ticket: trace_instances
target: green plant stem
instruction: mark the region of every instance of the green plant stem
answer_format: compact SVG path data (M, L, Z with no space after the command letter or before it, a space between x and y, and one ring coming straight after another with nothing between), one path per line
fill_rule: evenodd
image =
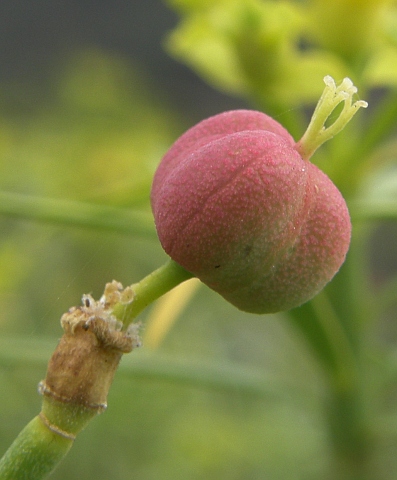
M36 416L21 432L0 461L0 476L1 480L37 480L45 478L49 475L68 452L73 443L72 439L66 438L59 435L48 429L39 416Z
M152 216L147 212L87 203L69 200L53 199L0 191L0 214L32 220L37 220L45 222L82 227L95 228L154 238L155 232Z
M125 324L131 323L138 314L146 307L164 294L183 282L193 277L193 275L171 259L166 264L154 271L139 282L130 286L134 295L133 301L126 305L120 303L115 306L113 310L113 315Z
M0 461L0 480L36 480L46 478L69 451L77 434L81 431L98 412L97 410L83 405L78 405L43 397L42 412L32 420L21 432L9 448Z
M316 298L303 306L290 312L292 322L303 334L323 370L327 393L325 408L329 437L333 448L334 458L334 478L340 480L365 480L368 455L369 436L365 419L362 386L363 376L355 350L352 345L342 323L325 293L320 293Z
M370 463L371 450L367 426L363 421L364 416L363 411L362 399L359 393L360 388L352 384L346 389L331 389L331 393L329 401L326 406L326 411L330 437L333 445L334 461L334 474L333 478L340 480L364 480L373 478L370 473L368 467Z
M0 480L36 480L45 478L56 466L69 450L75 437L91 419L106 408L107 393L122 354L129 351L133 348L130 337L126 334L116 330L103 309L92 312L93 305L85 304L84 310L76 308L70 309L62 318L61 323L64 329L64 333L48 365L46 379L40 383L39 389L43 396L42 412L26 426L7 451L0 462ZM149 304L180 283L192 277L190 273L171 260L163 266L132 286L133 300L130 304L116 304L112 314L129 323Z
M328 380L329 393L326 406L328 429L334 452L335 478L342 480L365 480L374 478L370 472L371 457L374 438L369 419L372 413L367 403L369 398L368 383L368 360L363 354L366 350L366 330L373 317L372 293L366 279L368 278L367 245L369 230L365 224L356 225L353 232L351 249L341 271L325 291L345 338L350 347L351 358L346 357L344 361L345 365L340 365ZM320 308L317 313L325 323L327 319L326 309ZM331 337L329 341L340 343L337 336Z
M334 309L332 304L324 290L311 300L311 302L316 318L328 340L334 361L334 370L332 374L334 381L342 386L349 385L357 374L357 362L354 354L354 350L347 336L340 319Z
M368 230L365 224L355 225L351 250L342 269L326 289L305 305L290 312L293 323L303 334L323 370L327 393L324 405L330 443L333 451L333 478L340 480L373 480L370 470L373 435L369 419L367 383L368 376L367 361L362 354L366 347L363 329L372 316L371 303L372 296L364 279L369 278L366 271L365 252Z

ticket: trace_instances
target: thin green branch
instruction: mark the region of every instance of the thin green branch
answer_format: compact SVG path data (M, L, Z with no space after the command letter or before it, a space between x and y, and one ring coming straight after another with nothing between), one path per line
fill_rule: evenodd
M346 332L343 327L341 320L338 316L324 290L311 300L311 302L318 321L321 325L325 333L333 352L336 363L336 369L333 377L336 382L340 383L339 387L346 388L346 385L354 383L357 375L357 360L354 353L353 348L348 339Z
M108 230L148 237L154 237L155 233L154 225L152 217L149 213L142 211L126 209L69 200L53 199L0 191L0 214L26 219L51 223L81 227L95 228Z
M54 469L67 453L73 444L73 439L63 437L52 431L45 425L39 416L36 416L21 432L0 461L0 476L1 480L38 480L46 478Z
M154 271L139 282L135 284L131 285L133 299L129 304L119 303L113 308L113 315L127 325L133 321L140 312L157 299L181 283L193 277L193 275L171 259L166 264Z

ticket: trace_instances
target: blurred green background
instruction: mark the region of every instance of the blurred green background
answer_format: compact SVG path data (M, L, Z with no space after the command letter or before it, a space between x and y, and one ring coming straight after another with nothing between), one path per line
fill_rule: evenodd
M39 412L41 400L36 391L38 382L45 376L46 363L61 334L59 319L71 306L79 304L83 292L99 298L106 282L116 279L126 285L138 281L166 260L151 224L149 194L152 175L162 155L178 135L200 119L224 110L251 106L248 102L214 90L186 67L169 57L163 47L165 34L178 24L178 16L159 0L131 1L86 1L82 2L2 0L0 7L0 187L1 191L52 199L55 210L62 199L137 211L150 226L143 232L130 233L8 216L0 216L0 450L4 452L23 426ZM124 358L108 398L109 409L88 426L52 477L57 480L74 478L103 480L114 479L319 480L329 478L330 442L325 425L324 404L328 395L320 369L301 334L287 323L285 314L258 316L241 313L205 287L199 287L171 330L157 348L144 347ZM372 251L380 254L370 256L374 285L397 273L395 226L380 224L371 237ZM379 479L393 479L397 473L397 418L394 414L377 424L383 436L377 446L375 463ZM377 348L396 348L395 298L392 294L389 309L369 333ZM376 401L380 409L395 412L397 369L390 368L388 379ZM375 357L369 384L377 377L378 361ZM143 324L152 311L151 307L141 315Z

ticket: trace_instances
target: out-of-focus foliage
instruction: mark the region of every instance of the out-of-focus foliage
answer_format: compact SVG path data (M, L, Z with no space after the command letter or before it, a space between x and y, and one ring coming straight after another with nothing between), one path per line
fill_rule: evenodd
M105 55L98 50L83 50L73 56L59 68L49 86L50 94L30 113L11 112L10 118L3 118L1 132L2 138L1 187L23 192L57 197L90 200L119 205L147 204L152 174L160 157L169 144L174 123L172 119L159 104L143 78L121 57ZM3 91L3 103L7 103L7 91Z
M397 12L391 1L349 1L337 0L332 3L320 0L308 2L263 0L218 0L211 2L188 0L168 0L181 13L182 21L169 37L167 45L172 54L186 62L215 86L231 93L243 95L271 109L275 104L291 107L315 101L321 92L321 79L327 74L339 79L345 76L360 78L360 88L376 86L396 85L396 48Z
M177 30L173 32L168 41L169 48L172 53L185 61L216 86L229 92L256 99L261 102L270 103L274 100L285 105L294 105L317 98L321 92L320 81L325 70L336 78L343 77L343 65L336 56L326 54L322 56L317 52L301 51L295 41L304 26L304 20L298 7L292 3L280 2L263 2L256 0L247 1L221 1L213 2L206 9L199 6L188 14ZM293 81L294 88L290 89Z

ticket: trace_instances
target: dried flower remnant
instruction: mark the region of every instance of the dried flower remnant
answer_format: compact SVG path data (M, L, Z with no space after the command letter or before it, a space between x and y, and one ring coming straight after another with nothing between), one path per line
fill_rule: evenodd
M39 385L39 392L44 396L43 409L40 415L44 422L53 427L59 423L58 415L54 415L54 404L59 409L73 407L86 414L90 412L94 415L103 411L107 405L107 395L116 370L122 355L141 345L139 334L139 324L133 324L124 331L122 322L112 314L113 307L119 303L128 304L134 299L130 286L124 289L120 283L114 281L106 285L104 295L96 302L91 295L85 294L82 298L82 306L73 307L61 317L61 323L64 333L49 363L46 378ZM63 433L66 428L59 427Z

